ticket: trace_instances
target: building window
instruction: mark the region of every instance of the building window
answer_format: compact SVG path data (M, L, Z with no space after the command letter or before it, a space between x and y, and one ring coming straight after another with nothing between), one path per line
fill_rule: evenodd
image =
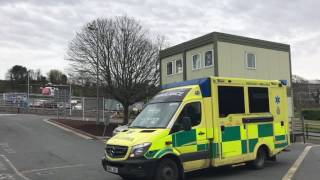
M180 59L175 61L175 65L176 73L182 73L183 71L183 67L182 60Z
M257 113L270 112L269 107L269 101L268 88L254 87L250 87L248 88L249 98L249 105L250 113Z
M205 67L208 67L213 66L213 52L211 49L210 51L206 51L205 53L205 57L204 61Z
M256 69L256 58L255 54L251 53L246 53L246 64L247 68L252 69Z
M219 116L222 117L226 117L230 114L241 114L245 113L244 91L244 88L242 87L230 86L219 86L218 89L218 94L219 112Z
M167 75L172 75L173 73L173 63L172 62L168 62L167 65Z
M196 70L201 68L201 65L200 54L196 54L192 56L192 70Z

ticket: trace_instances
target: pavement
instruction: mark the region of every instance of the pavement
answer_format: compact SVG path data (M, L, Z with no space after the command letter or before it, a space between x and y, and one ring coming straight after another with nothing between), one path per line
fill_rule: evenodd
M77 180L81 179L90 180L120 180L121 178L115 175L105 172L101 165L101 158L104 152L104 143L99 140L92 140L86 139L71 132L66 131L43 121L44 117L33 115L18 115L0 114L0 180L65 180ZM274 179L282 179L292 167L307 145L298 143L290 145L290 151L281 153L277 158L277 162L268 162L263 170L252 170L247 166L212 168L187 174L186 179L188 180L235 179L239 180ZM320 161L320 147L314 146L308 153L305 158L295 172L293 179L309 179L307 180L319 179Z

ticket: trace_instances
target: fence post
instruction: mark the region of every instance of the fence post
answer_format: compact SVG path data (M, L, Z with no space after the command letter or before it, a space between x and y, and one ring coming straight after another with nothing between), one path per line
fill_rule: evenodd
M72 116L72 105L71 105L71 101L72 101L72 87L71 87L71 84L69 85L69 104L70 104L70 110L69 110L69 115L70 117ZM71 118L70 119L71 119Z
M309 139L309 129L308 131L309 127L308 126L310 125L306 124L306 138Z
M64 119L66 119L67 113L67 101L66 103L67 98L66 93L66 89L64 89Z
M103 110L102 114L102 118L104 123L106 123L105 120L105 100L103 96L103 101L102 112Z
M305 138L306 134L307 132L307 140L308 138L308 129L306 128L305 127L304 117L302 111L301 112L301 124L303 132L303 140L305 144L306 140L306 136Z
M294 130L293 126L294 128L294 117L290 117L289 128L288 129L290 132L290 137L293 138L289 140L292 142L295 142L295 137Z
M59 107L57 107L57 118L59 121Z
M84 122L85 118L85 108L84 110L85 106L85 97L82 97L82 116L84 118L82 118Z

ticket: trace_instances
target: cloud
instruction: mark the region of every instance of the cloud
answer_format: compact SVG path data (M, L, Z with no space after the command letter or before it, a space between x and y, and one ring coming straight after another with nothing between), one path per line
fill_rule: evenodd
M171 45L179 43L213 31L217 31L246 36L290 44L292 48L292 56L293 72L308 78L320 78L320 72L318 72L320 53L320 11L316 10L320 6L320 2L308 0L271 0L267 1L249 0L245 2L237 0L226 0L222 1L216 0L207 1L191 0L164 0L160 1L148 0L59 0L55 1L49 0L0 0L0 20L1 24L0 31L0 78L4 78L5 71L15 64L21 64L31 68L40 68L45 72L53 68L64 69L68 67L68 62L64 60L68 43L81 28L86 23L96 18L126 15L136 18L153 33L166 36Z

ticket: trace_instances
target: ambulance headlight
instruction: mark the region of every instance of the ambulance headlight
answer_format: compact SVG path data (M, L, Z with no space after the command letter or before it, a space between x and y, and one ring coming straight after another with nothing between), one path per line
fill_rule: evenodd
M132 158L135 157L140 157L142 156L147 152L151 145L151 143L142 143L144 144L140 144L133 146L133 147L131 151L130 157Z

